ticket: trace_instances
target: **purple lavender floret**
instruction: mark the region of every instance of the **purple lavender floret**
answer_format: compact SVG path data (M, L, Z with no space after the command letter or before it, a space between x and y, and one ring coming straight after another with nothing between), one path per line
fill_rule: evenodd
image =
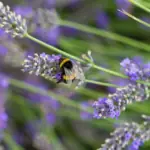
M113 94L109 94L107 98L101 98L97 101L95 101L93 105L94 109L94 115L93 113L94 118L100 119L101 118L117 118L120 116L121 112L125 110L128 104L130 104L136 102L140 102L146 100L150 97L148 90L149 90L147 86L142 84L136 83L129 84L126 86L121 88L117 88L115 93Z
M138 150L139 148L142 144L142 143L141 139L137 138L135 139L134 140L128 148L128 150Z
M148 79L150 76L150 63L144 64L142 62L138 62L134 60L132 60L128 58L127 58L123 60L120 64L122 68L121 68L126 75L128 76L131 81L144 80Z
M50 55L43 53L39 55L38 54L34 54L34 58L33 56L28 56L27 60L26 58L23 64L23 68L22 71L24 72L28 72L30 74L34 74L38 76L42 76L48 79L56 79L56 74L60 71L59 68L59 60L61 57L61 55Z
M133 122L131 123L125 123L121 124L110 134L111 136L110 138L105 140L105 142L101 147L101 148L97 150L119 150L127 148L129 150L139 150L139 147L143 145L146 141L150 140L150 130L149 126L146 125L142 123L143 124L140 124Z
M127 58L123 60L120 64L124 72L131 80L131 81L135 81L140 79L144 76L142 68L137 64L133 61L128 58Z

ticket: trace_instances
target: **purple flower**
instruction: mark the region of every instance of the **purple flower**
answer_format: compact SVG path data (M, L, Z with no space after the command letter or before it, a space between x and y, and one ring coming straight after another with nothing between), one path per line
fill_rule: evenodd
M93 105L94 109L94 118L100 119L101 118L118 118L121 112L122 111L126 109L127 105L138 101L142 101L147 100L150 96L148 90L150 89L145 85L137 83L128 84L127 86L121 88L117 88L115 93L114 94L110 94L109 93L108 98L101 98L97 101L95 101Z
M128 148L126 149L131 150L138 150L141 145L145 142L149 140L150 140L150 127L144 124L140 124L133 122L131 123L126 123L120 124L110 135L112 136L108 139L106 139L104 144L103 144L99 150L109 150L107 149L114 150L119 150Z
M100 119L101 118L105 118L107 117L114 118L116 117L115 106L113 103L114 102L110 99L104 98L100 98L99 100L94 102L93 106L95 109L94 114L94 118Z
M48 55L44 53L43 53L39 55L38 54L34 54L34 57L30 56L28 56L28 57L24 62L23 67L25 67L21 70L24 72L29 72L31 74L35 74L35 75L39 76L39 75L48 79L56 79L56 74L60 71L59 68L59 59L62 57L59 55Z
M80 116L82 120L88 120L93 118L92 115L92 113L87 112L87 109L91 107L91 102L87 101L83 101L85 102L81 102L81 107L82 109L80 113Z
M127 58L123 60L120 64L122 68L121 68L126 75L128 76L131 81L143 80L147 80L149 78L150 70L150 66L148 62L148 64L144 64L141 62L137 62L136 60L132 60L128 58Z
M107 12L102 11L98 11L100 12L97 12L96 17L96 21L97 27L105 29L108 29L109 25L109 19L106 13Z
M113 84L115 84L119 86L125 86L130 83L129 82L127 79L117 78L114 77L109 81ZM116 88L112 87L108 87L108 91L111 93L112 93L116 92Z
M1 28L4 29L5 32L10 34L12 37L16 37L16 36L21 38L24 37L24 36L27 32L27 27L26 20L21 17L21 15L19 15L14 12L10 11L9 6L4 6L2 2L0 2L0 14L1 12L0 20Z
M137 138L138 139L134 139L134 140L128 148L130 150L138 150L141 145L142 145L142 141L141 140Z

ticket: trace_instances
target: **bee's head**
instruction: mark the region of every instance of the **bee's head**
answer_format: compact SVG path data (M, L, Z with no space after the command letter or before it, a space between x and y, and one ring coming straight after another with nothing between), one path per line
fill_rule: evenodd
M61 59L60 62L60 68L64 67L68 69L72 69L73 68L73 64L71 60L67 58L63 58L65 59Z
M64 64L64 67L68 69L72 69L73 67L73 63L71 61L71 60L67 62Z

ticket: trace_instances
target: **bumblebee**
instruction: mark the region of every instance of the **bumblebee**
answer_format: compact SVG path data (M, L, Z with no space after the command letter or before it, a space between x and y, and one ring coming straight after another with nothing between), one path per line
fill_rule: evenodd
M67 84L67 83L71 83L76 79L76 75L74 69L74 64L73 63L70 59L66 58L61 58L59 62L59 66L61 74L60 80L56 82L58 83L63 82Z
M79 63L81 62L74 61L68 58L61 58L59 61L60 75L60 79L56 82L58 83L62 82L66 84L72 85L72 83L76 83L74 85L77 87L83 84L85 80L84 72L85 72L92 66L87 65L85 66L81 64ZM88 58L93 61L92 56L91 58L91 54L92 53L88 52ZM84 60L85 54L84 57L82 57Z

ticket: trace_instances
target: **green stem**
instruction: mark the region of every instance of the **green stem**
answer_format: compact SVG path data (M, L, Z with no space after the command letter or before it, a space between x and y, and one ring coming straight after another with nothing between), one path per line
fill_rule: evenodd
M10 79L10 84L16 87L30 91L34 93L37 93L42 95L47 96L53 97L60 102L65 105L76 108L77 109L82 109L79 103L78 103L67 98L62 96L63 95L59 95L49 91L48 92L43 89L38 88L29 84L23 82L15 79ZM93 112L93 110L91 109L87 110L90 112Z
M39 40L35 38L28 34L27 34L24 36L35 42L45 47L54 51L63 55L71 58L81 62L86 63L85 61L77 57L63 51L48 44L46 44L46 43ZM101 71L103 71L113 75L116 76L123 78L129 78L123 74L110 70L96 65L97 64L92 63L92 67ZM149 86L150 86L150 83L143 82L143 84L145 84ZM138 80L137 82L139 82Z
M134 20L148 27L150 27L150 24L132 15L124 10L118 10L121 12Z
M46 44L46 43L39 40L35 38L28 34L27 34L24 36L31 40L43 46L56 52L63 55L73 59L79 61L83 63L86 63L84 60L70 54L63 51L48 44ZM116 76L124 78L128 78L127 77L120 73L107 69L106 69L102 67L96 66L98 65L93 64L93 66L92 64L93 68L95 68L101 71L103 71Z
M140 42L141 41L136 41L132 39L119 35L115 33L110 32L92 27L91 27L77 23L69 21L63 20L61 20L60 23L60 25L65 26L72 27L78 30L93 34L106 38L112 39L122 43L127 44L136 48L145 50L146 51L150 52L150 46L148 44Z
M91 80L87 80L86 78L85 82L88 83L90 83L99 85L103 86L112 87L118 88L121 87L113 84L101 82Z
M43 46L49 49L53 50L53 51L68 57L76 60L81 62L85 62L83 60L77 57L65 52L64 51L59 49L44 42L40 40L39 40L32 36L27 33L26 33L25 37Z
M139 3L135 0L127 0L136 6L144 10L149 13L150 13L150 9Z

